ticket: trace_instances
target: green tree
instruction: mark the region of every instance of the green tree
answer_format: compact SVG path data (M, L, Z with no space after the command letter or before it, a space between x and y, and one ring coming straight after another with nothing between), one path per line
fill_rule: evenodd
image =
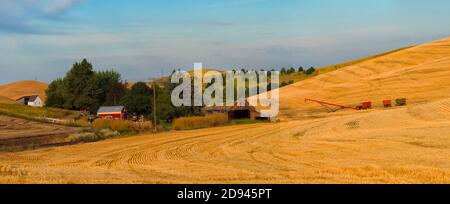
M291 67L287 72L287 74L292 74L296 72L295 68Z
M75 63L71 69L66 75L64 79L58 79L51 83L47 91L48 98L47 101L48 106L53 107L57 107L76 110L89 110L91 113L96 112L101 105L118 105L120 99L126 92L126 86L121 81L121 76L118 72L112 71L107 71L95 72L91 64L85 59L79 63Z
M92 89L91 80L95 73L93 70L92 65L84 58L81 63L75 63L72 68L67 74L64 80L64 96L65 102L64 107L68 109L89 110L92 103L96 103L94 97L93 99L91 95L93 90L88 89Z
M106 95L105 102L103 105L108 106L115 106L120 105L120 101L126 94L128 92L127 85L126 83L113 83L115 84L111 84Z
M313 67L312 67L308 69L305 73L308 75L310 75L316 72L316 69Z
M95 98L99 105L117 105L121 97L123 97L124 87L121 81L121 76L118 72L112 71L102 71L100 72L96 72L93 76L90 82L90 92L93 94L92 97ZM93 105L92 109L99 108ZM107 97L109 93L109 98Z
M63 108L65 103L64 94L64 80L59 78L50 83L46 91L47 98L45 103L47 107Z
M300 73L304 72L304 68L301 66L300 68L299 66L298 72Z
M153 91L153 90L148 87L146 83L142 82L138 82L132 86L131 90L121 99L120 103L125 106L126 106L130 114L137 114L147 116L151 113L152 109Z
M168 121L171 121L176 118L187 116L197 116L202 115L202 107L199 107L193 106L194 96L193 92L194 90L192 86L191 91L191 95L192 105L188 106L176 107L172 106L171 97L172 90L180 84L173 84L169 82L167 82L163 84L164 90L163 94L159 93L159 91L158 90L157 99L157 109L161 109L159 107L160 105L162 110L158 110L158 114L162 114L161 119ZM226 91L224 88L224 96L226 96ZM191 77L191 83L193 83L193 77ZM169 106L173 108L169 111ZM168 106L166 105L171 104ZM225 73L222 74L225 75Z
M171 91L166 88L162 88L158 85L156 88L157 97L156 102L157 106L156 109L157 121L164 120L167 122L172 122L177 116L177 111L176 107L173 106L171 100ZM152 111L155 109L153 108L152 107ZM152 115L153 115L153 111L151 114Z
M284 68L282 68L280 72L281 75L283 75L287 73L286 69Z

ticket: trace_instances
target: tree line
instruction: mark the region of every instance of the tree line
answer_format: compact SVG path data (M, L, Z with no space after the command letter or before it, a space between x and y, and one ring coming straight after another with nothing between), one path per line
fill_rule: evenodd
M63 78L59 78L50 83L46 92L47 96L46 103L46 107L52 107L72 110L87 111L94 115L97 112L100 106L113 106L122 105L126 107L129 113L138 116L142 115L150 119L153 111L157 111L158 120L165 120L169 122L176 118L187 116L202 115L201 107L188 106L184 107L173 107L171 100L171 94L173 89L180 84L171 84L169 80L162 80L150 86L146 83L140 82L134 84L128 89L129 84L123 81L120 73L112 70L106 71L95 71L91 63L84 59L80 62L76 62ZM291 74L296 72L303 72L306 74L313 74L316 70L312 67L305 72L301 66L297 71L293 68L287 70L281 68L281 74ZM156 94L156 100L157 108L153 107L153 95ZM246 82L246 92L249 96L249 91L248 82ZM272 83L270 80L267 89L270 92ZM224 95L226 95L226 90L224 87ZM272 71L268 71L269 76ZM243 69L244 73L248 71ZM226 87L225 81L223 86Z
M282 68L280 72L281 75L287 75L297 73L303 73L307 75L310 75L316 72L316 69L314 67L310 67L310 68L306 70L302 67L300 67L297 69L296 69L293 67L289 68L291 69Z
M116 106L121 105L125 106L130 114L137 115L142 115L150 119L155 108L153 106L153 94L156 93L158 120L164 120L171 121L175 118L190 115L196 115L200 114L200 109L196 108L188 107L177 108L171 105L171 93L176 85L166 82L162 85L150 86L143 82L139 82L132 85L131 89L127 89L129 84L121 80L121 74L115 71L94 71L92 64L85 59L80 62L75 63L67 73L64 78L59 78L51 82L46 92L47 96L46 103L46 107L52 107L72 110L87 111L94 115L101 106Z

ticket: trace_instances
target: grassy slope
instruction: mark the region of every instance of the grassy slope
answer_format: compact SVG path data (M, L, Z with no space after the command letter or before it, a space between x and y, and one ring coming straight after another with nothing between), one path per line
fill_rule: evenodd
M10 104L0 103L0 115L5 115L29 120L40 121L36 118L44 117L60 119L72 119L78 115L78 113L74 111L60 109L54 108L35 108L28 106L21 105L15 104Z
M295 81L293 82L298 82L304 80L320 75L335 71L344 67L345 67L357 64L370 60L384 56L397 52L413 47L414 46L408 46L410 47L406 47L379 54L372 56L359 59L351 61L333 65L331 65L323 67L317 69L317 72L311 75L307 75L303 73L296 73L288 75L282 75L280 78L280 83L284 82L288 82L291 80Z
M410 46L398 49L397 49L383 53L367 57L351 61L333 65L323 67L319 68L319 74L322 74L337 70L341 68L350 66L364 62L370 60L384 56L391 54L407 49L414 47L415 46Z
M27 120L40 121L36 118L45 117L61 119L71 119L77 116L79 113L72 111L53 108L36 108L15 104L14 100L26 95L32 95L36 94L40 96L45 101L45 90L47 89L48 85L44 83L35 81L20 81L0 86L0 115L5 115L25 119Z

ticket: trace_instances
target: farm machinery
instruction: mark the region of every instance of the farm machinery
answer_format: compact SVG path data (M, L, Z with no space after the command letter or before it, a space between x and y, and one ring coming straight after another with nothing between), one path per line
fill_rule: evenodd
M334 112L343 109L363 110L371 109L372 107L372 102L365 102L360 105L355 107L351 106L342 105L326 102L317 100L309 99L305 99L305 102L314 102L319 104L323 106L328 108L331 112ZM339 109L332 109L329 107L334 107Z
M371 101L364 102L357 106L349 106L336 104L323 101L316 100L312 99L305 99L305 102L314 102L319 104L325 107L331 112L335 112L339 110L345 109L360 110L365 110L372 109L373 105ZM404 98L400 99L396 99L396 106L405 106L406 104L406 99ZM383 107L387 108L392 107L392 101L390 100L384 100L383 103ZM332 109L332 107L336 108L338 109Z

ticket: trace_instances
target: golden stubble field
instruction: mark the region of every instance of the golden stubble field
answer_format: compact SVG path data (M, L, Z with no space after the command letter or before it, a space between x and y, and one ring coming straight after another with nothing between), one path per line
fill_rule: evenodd
M101 142L15 153L0 153L0 183L450 183L450 39L445 39L404 50L347 67L281 89L281 122L274 124L260 124L232 126L198 130L171 132L154 135L150 134ZM305 98L321 99L344 104L355 104L370 100L375 103L375 109L364 111L345 110L329 114L317 104L304 102ZM407 97L410 104L405 107L381 108L381 100L393 99Z

